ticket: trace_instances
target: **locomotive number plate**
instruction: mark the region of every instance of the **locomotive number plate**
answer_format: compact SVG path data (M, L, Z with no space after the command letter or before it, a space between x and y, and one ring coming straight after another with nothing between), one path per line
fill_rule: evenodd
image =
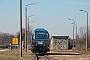
M38 44L43 44L43 41L38 41Z

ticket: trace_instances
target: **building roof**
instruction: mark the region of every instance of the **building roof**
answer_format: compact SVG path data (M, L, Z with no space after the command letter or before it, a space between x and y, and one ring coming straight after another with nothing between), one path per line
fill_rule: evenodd
M55 39L68 39L69 36L51 36Z

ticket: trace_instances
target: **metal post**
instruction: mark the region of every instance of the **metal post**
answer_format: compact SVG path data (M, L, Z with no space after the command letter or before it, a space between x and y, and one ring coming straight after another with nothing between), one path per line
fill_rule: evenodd
M68 19L73 21L73 50L74 48L74 31L75 21L72 19L68 18Z
M27 4L25 7L25 47L27 53Z
M29 42L29 16L28 18L28 29L27 38L27 42Z
M87 25L86 30L86 53L88 51L88 12L83 10L78 10L81 11L86 12L87 14L87 20L86 27Z
M77 24L76 27L76 36L75 45L77 45Z
M28 16L28 39L27 37L28 43L29 41L31 45L31 42L29 38L29 23L33 22L34 21L29 22L29 17L34 16L36 15L30 15L32 16Z
M28 42L30 42L30 39L29 39L29 23L33 22L33 21L29 22L29 17L31 17L32 15L31 16L28 16L28 36L27 36L28 37L27 40L28 40ZM33 16L35 16L33 15Z
M25 8L25 49L27 53L27 6L29 5L26 5Z
M75 23L74 21L73 28L73 50L74 48L74 27Z
M77 24L75 24L76 26L76 36L75 43L75 47L77 44Z
M33 4L29 4L25 6L25 43L26 53L27 51L27 6L32 5L37 3L31 3Z
M20 0L20 57L22 57L22 0Z
M86 31L87 29L86 38L86 53L88 50L88 42L87 44L88 40L88 11L87 14L87 26Z
M29 34L30 33L29 28L29 23L28 26L28 43L30 43Z

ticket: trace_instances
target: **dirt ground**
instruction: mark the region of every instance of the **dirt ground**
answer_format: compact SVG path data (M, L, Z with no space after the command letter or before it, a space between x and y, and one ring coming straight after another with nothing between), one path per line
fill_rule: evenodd
M82 54L83 53L81 53L79 54L56 54L58 55L54 54L46 54L49 56L54 60L90 60L90 54L88 53L89 54L85 53ZM36 59L35 58L35 56L31 51L29 56L32 58L30 60Z
M65 52L67 54L62 54L64 52L60 52L62 53L58 52L59 53L61 54L51 54L50 53L46 55L50 56L53 60L90 60L90 53L84 53L72 54L72 52L69 52L69 55L68 52ZM30 60L34 60L35 58L35 54L30 51L29 57L30 55ZM76 52L75 51L75 53L76 53Z
M55 60L90 60L90 54L83 54L81 55L53 55L49 56L51 57Z
M84 52L80 51L65 51L67 52L63 51L57 51L59 52L55 51L50 53L53 53L51 55L49 54L50 57L54 59L52 60L90 60L90 52L88 52L82 51Z

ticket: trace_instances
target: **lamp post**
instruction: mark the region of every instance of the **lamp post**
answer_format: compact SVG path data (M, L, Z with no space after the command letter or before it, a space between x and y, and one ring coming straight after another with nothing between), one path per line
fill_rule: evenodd
M31 4L27 4L25 7L25 43L26 53L27 51L27 6L36 4L37 3L33 3Z
M76 36L75 45L77 45L77 24L75 24L76 26Z
M28 25L28 35L27 33L28 37L27 35L28 40L27 38L28 42L29 44L31 42L29 38L29 34L30 36L29 31L29 24ZM30 22L29 23L30 23L34 22L32 21Z
M76 36L75 45L76 47L77 41L77 24L75 24L76 26ZM72 22L72 24L73 24L73 23Z
M30 23L34 22L32 21L28 23L28 27L27 36L27 43L28 41L27 45L29 45L30 41L29 36L29 23Z
M22 57L22 0L20 0L20 57Z
M27 42L29 42L29 23L32 23L34 21L29 22L29 17L34 16L36 15L30 15L32 16L28 16L28 27L27 38Z
M88 12L83 10L78 10L81 11L86 12L87 14L87 22L86 27L87 25L86 30L86 53L88 50L88 42L87 44L88 41Z
M74 47L74 31L75 21L72 19L68 18L68 19L73 21L73 49Z

